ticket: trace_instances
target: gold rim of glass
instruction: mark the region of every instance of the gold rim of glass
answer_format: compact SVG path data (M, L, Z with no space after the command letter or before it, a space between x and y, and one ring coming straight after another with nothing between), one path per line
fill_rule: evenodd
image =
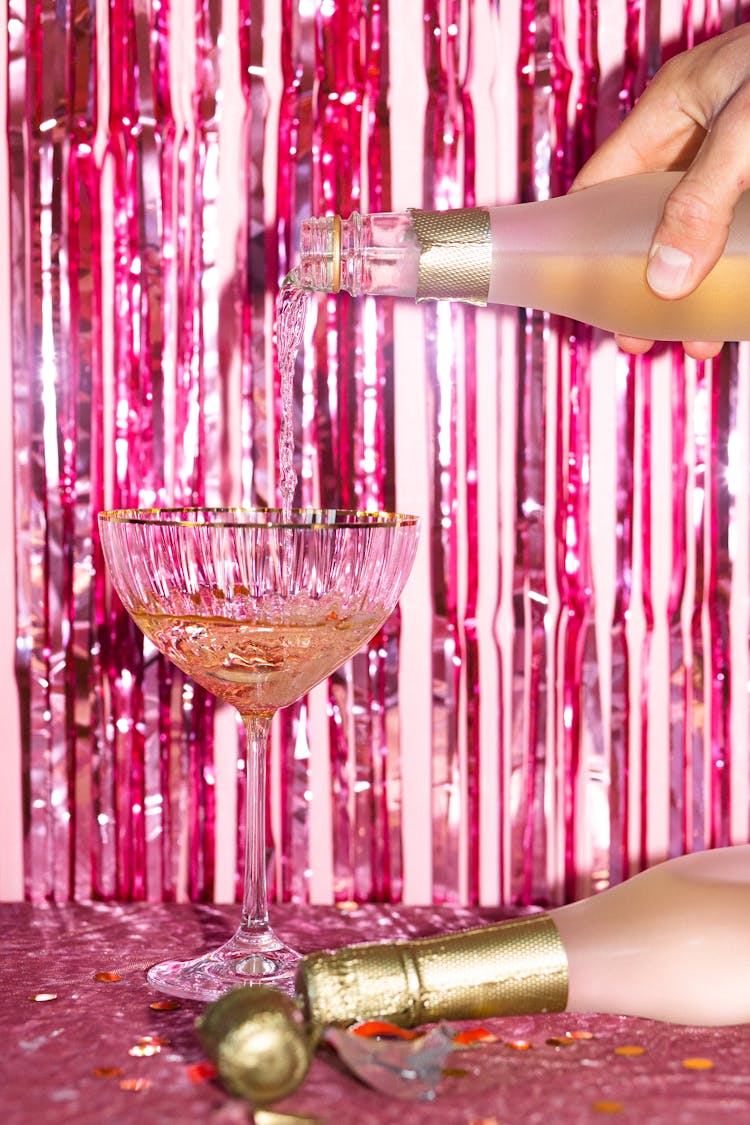
M108 509L98 512L98 519L106 522L174 526L187 526L295 528L324 529L338 526L347 528L382 526L408 526L419 523L419 516L379 510L328 508L294 508L291 512L292 520L285 519L284 509L267 507L228 507L205 505L163 508ZM265 514L279 518L249 522L239 518L241 514ZM198 518L198 513L210 513L218 517L209 521Z

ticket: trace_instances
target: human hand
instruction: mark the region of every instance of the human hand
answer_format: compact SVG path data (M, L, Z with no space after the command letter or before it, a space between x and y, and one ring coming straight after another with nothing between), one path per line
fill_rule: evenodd
M673 58L659 70L625 120L598 149L573 180L571 192L619 176L667 170L685 170L685 174L669 196L652 240L646 272L647 282L657 295L667 300L683 297L692 292L716 264L725 246L736 203L750 184L750 24L744 24ZM686 353L699 360L719 354L721 342L683 341ZM618 335L617 343L632 354L642 354L654 342Z

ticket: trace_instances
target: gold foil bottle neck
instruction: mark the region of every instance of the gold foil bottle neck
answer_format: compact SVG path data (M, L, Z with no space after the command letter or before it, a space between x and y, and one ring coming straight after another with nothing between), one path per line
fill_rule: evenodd
M411 209L409 213L420 249L417 300L453 300L486 306L489 293L492 262L492 239L489 210L478 208L467 208L440 212Z
M346 1025L363 1020L380 1019L408 1027L430 1022L565 1010L568 991L568 961L560 936L550 916L542 914L458 933L406 942L350 946L333 952L312 954L302 959L297 978L297 993L308 1020L318 1027L329 1024Z

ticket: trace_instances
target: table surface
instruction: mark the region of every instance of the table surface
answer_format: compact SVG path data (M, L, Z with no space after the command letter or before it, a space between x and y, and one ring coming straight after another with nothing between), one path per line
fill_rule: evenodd
M199 953L227 939L239 921L237 907L157 904L76 904L35 906L15 903L0 905L3 938L0 965L2 983L0 1093L3 1125L136 1122L140 1124L195 1121L231 1125L254 1120L248 1105L230 1096L208 1070L193 1024L204 1005L183 1000L167 1010L151 1006L162 998L145 982L144 969L158 959ZM364 1087L327 1049L317 1053L303 1087L271 1108L290 1123L305 1118L327 1123L367 1125L523 1125L614 1120L662 1125L709 1125L750 1121L750 1027L690 1028L625 1017L561 1014L485 1019L480 1025L497 1036L494 1042L452 1050L433 1101L403 1101ZM358 941L421 936L465 928L502 917L501 912L454 907L361 906L355 909L286 905L273 908L271 920L283 938L303 952ZM157 1053L142 1054L143 1039L151 1035L161 1043ZM457 1030L479 1025L454 1024Z

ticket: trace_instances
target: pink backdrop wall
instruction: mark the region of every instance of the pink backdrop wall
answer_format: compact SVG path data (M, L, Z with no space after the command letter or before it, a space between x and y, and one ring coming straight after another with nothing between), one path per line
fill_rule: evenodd
M580 160L613 125L660 59L736 18L735 6L580 0L498 5L489 0L404 5L202 0L187 21L183 5L75 4L75 22L54 6L9 5L10 80L2 200L9 237L1 306L11 350L0 439L0 496L10 534L0 561L0 589L8 610L0 655L0 689L6 721L0 815L2 897L233 897L242 812L241 747L233 717L202 698L146 649L108 596L96 547L94 513L103 503L273 502L276 399L271 339L273 291L293 260L298 220L307 213L517 201L563 192ZM399 616L371 649L277 724L272 770L273 883L279 897L554 901L587 893L672 853L748 838L749 347L726 347L721 361L699 366L668 347L646 361L625 358L603 334L538 314L339 300L321 301L309 330L297 390L301 502L397 506L424 516L425 534Z

